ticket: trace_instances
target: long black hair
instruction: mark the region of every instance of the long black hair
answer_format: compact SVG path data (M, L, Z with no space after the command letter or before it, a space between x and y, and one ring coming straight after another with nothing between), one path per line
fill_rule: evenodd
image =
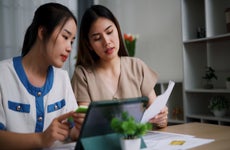
M67 7L57 3L47 3L43 5L42 5L35 11L33 20L31 24L27 29L25 35L23 44L22 48L22 52L21 55L24 56L28 53L35 42L37 37L39 27L43 27L45 30L44 35L43 35L45 40L48 40L56 27L60 24L62 23L62 27L70 18L74 19L74 20L77 26L77 21L74 15L73 14Z
M104 6L100 5L92 5L91 7L86 10L82 18L80 28L79 35L78 52L77 57L77 61L76 65L81 65L85 67L92 67L100 59L99 57L94 51L90 50L89 43L89 39L88 37L89 31L92 25L97 19L101 17L106 18L112 21L115 25L118 31L120 46L118 53L119 56L128 56L123 40L122 34L121 31L120 26L117 20L113 14L109 9Z

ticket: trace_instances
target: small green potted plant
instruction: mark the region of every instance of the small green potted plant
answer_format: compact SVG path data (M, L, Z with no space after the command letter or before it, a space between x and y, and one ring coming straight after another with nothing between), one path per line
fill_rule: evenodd
M216 117L220 117L224 116L229 108L229 103L227 99L226 98L226 97L218 95L216 96L214 96L210 99L208 107L213 113Z
M229 75L226 79L226 88L229 89L230 89L230 77Z
M121 118L114 117L111 121L111 128L117 133L121 134L121 148L124 150L129 150L127 149L134 150L138 150L140 149L141 139L142 136L147 133L147 131L151 130L152 129L152 125L149 123L142 123L136 122L134 118L131 116L129 116L127 112L123 112ZM133 142L135 143L132 143Z
M216 79L217 81L218 78L215 73L215 71L212 67L208 66L206 68L205 74L202 78L206 80L206 84L204 86L205 89L213 89L214 87L212 83L212 79Z

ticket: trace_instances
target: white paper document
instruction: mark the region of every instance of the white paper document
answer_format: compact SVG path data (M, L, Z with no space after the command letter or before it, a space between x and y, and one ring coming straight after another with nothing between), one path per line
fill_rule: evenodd
M166 132L154 131L150 131L149 133L143 136L143 138L147 146L147 148L141 150L180 150L185 150L202 145L209 143L214 141L214 139L210 139L198 138L194 136L190 135L183 134L179 134Z
M175 82L171 81L170 80L167 88L166 91L162 94L158 96L157 97L155 100L145 111L142 118L141 123L145 123L147 122L156 115L163 109L166 104L171 93L175 84Z

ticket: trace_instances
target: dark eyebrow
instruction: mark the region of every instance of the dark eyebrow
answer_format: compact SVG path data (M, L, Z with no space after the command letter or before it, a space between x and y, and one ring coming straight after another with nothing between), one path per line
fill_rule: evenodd
M113 26L112 25L108 26L105 30L105 31L109 29L109 28Z
M91 37L99 35L99 33L93 33L91 36ZM110 25L103 31L105 31L112 27L112 25Z
M72 33L66 29L63 30L68 33L70 35L72 35Z

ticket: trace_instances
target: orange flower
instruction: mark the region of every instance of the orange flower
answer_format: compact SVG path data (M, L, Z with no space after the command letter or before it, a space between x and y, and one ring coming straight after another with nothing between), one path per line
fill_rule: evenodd
M129 34L124 33L126 34L124 34L124 39L130 41L131 43L134 39L133 35Z
M124 42L127 50L129 54L129 56L134 56L135 54L135 47L136 41L138 37L138 35L129 34L125 33L124 36Z

